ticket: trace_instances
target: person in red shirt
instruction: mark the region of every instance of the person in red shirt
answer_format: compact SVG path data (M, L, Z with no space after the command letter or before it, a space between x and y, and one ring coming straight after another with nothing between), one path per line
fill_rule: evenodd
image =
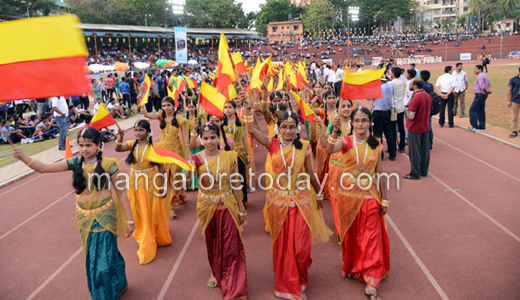
M429 133L430 129L430 125L429 123L432 100L431 96L423 90L424 82L420 78L415 78L409 82L409 87L414 93L414 94L406 110L407 121L406 128L409 132L408 138L409 146L409 154L411 165L411 173L402 176L406 179L412 179L417 180L421 177L426 177L428 173L430 157Z
M106 92L107 94L108 99L111 99L113 96L114 90L114 86L115 82L112 76L112 74L108 74L107 79L105 79Z

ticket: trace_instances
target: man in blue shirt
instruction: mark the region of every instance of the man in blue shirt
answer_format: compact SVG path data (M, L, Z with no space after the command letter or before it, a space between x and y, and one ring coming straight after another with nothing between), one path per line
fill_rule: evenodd
M512 110L512 132L509 137L514 138L518 136L518 120L520 108L520 67L519 70L519 75L515 76L510 79L508 86L508 102L507 106Z
M130 88L128 83L127 83L125 78L123 78L121 83L119 85L120 90L123 96L123 102L129 107L131 107L131 101L129 88Z
M373 99L373 107L372 105L374 128L373 126L374 136L382 139L383 132L387 142L387 147L389 154L390 160L394 161L396 157L396 135L395 124L393 127L390 118L393 99L394 89L393 85L386 83L387 79L382 77L381 91L382 89L382 98L378 99Z

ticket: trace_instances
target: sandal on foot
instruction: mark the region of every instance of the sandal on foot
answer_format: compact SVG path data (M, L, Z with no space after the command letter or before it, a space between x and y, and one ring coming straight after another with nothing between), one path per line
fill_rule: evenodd
M372 288L365 288L365 296L370 300L382 300L382 298L378 296L377 291L375 288L371 287ZM375 294L369 294L366 292L372 291L372 290L375 291Z
M216 280L212 277L211 276L207 283L208 287L213 288L219 287L218 286L218 284L214 281L212 280Z
M518 132L517 131L513 131L509 136L509 138L514 138L518 136Z
M408 174L404 175L403 174L403 178L408 179L417 180L421 179L419 178L413 177L412 175Z

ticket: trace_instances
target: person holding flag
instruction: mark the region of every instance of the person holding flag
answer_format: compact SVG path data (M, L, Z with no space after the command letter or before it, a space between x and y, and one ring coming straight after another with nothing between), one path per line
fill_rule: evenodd
M328 242L329 237L332 233L324 223L321 208L322 195L315 195L320 188L315 176L311 176L314 172L312 165L312 155L308 141L301 141L299 133L300 125L296 114L292 112L284 112L278 117L274 137L266 136L254 127L250 103L245 92L241 91L239 95L247 107L246 122L248 130L258 142L269 150L266 162L266 171L273 180L267 179L266 185L271 186L267 193L267 202L264 210L271 234L275 283L274 293L276 297L286 299L305 299L305 290L309 283L308 268L312 263L311 252L311 242L316 241ZM297 184L297 174L307 173L307 185L310 189L301 189ZM263 97L267 98L267 91L263 91ZM276 182L272 182L276 178Z
M46 164L27 155L19 148L12 145L11 152L14 158L19 160L38 173L52 173L72 171L73 175L73 185L76 196L76 207L77 223L84 252L88 288L93 299L118 299L128 286L125 269L125 262L118 249L117 238L125 240L131 235L135 227L135 223L127 196L124 190L119 189L109 190L110 185L117 185L120 167L117 159L102 157L103 147L100 133L97 129L90 127L84 129L79 132L77 139L80 156L68 159L55 163Z
M167 185L162 180L166 179L159 176L160 183L156 185L156 174L165 174L163 165L150 162L147 158L147 152L153 148L152 135L149 122L143 119L136 122L134 126L135 141L128 141L123 144L124 134L124 130L120 129L115 149L118 152L130 152L125 162L131 166L129 181L129 189L127 193L133 215L135 216L136 228L133 235L139 246L137 253L139 259L139 263L143 265L152 262L156 256L158 247L170 245L172 241L168 226L166 211L171 211L171 207L169 201L164 201L160 198L167 196ZM157 186L164 187L164 191L160 192ZM140 176L142 174L147 176Z
M162 110L156 113L149 113L145 110L143 110L143 114L146 118L160 120L161 136L161 140L157 145L175 153L186 159L188 155L189 140L186 134L186 119L181 116L177 116L177 108L174 99L170 97L165 97L162 102ZM187 201L184 189L173 187L173 190L170 195L170 202L172 209L171 213L167 212L171 217L175 217L174 207ZM169 164L164 166L168 176L168 186L172 187L172 184L176 175L182 173L179 166L175 164Z

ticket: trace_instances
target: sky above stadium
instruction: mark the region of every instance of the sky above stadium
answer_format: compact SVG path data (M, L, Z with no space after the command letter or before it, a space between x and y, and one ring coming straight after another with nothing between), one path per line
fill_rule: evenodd
M265 0L237 0L237 2L241 3L245 13L247 14L248 12L255 11L260 11L260 4L262 4L266 2Z

